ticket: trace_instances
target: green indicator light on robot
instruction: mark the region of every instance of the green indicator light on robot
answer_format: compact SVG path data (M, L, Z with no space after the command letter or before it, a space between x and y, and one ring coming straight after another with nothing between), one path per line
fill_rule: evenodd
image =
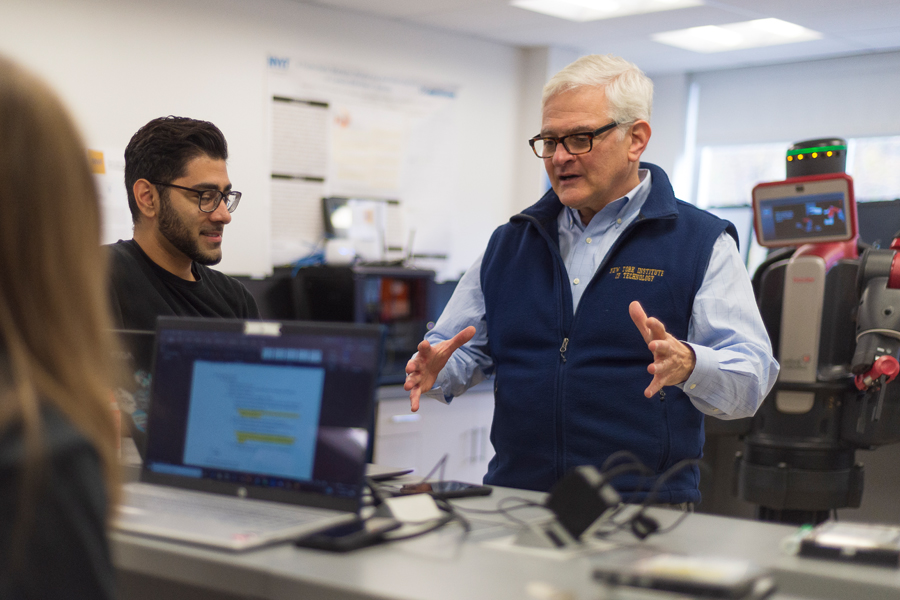
M803 154L807 154L815 152L833 152L846 150L846 145L837 145L833 146L825 146L790 150L786 151L788 156L798 156Z

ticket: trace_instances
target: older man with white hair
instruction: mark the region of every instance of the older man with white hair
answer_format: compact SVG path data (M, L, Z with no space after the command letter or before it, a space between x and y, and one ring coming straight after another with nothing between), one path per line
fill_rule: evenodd
M579 465L602 466L616 451L629 450L656 476L626 472L612 481L628 501L645 501L652 481L682 460L702 457L704 414L725 419L752 416L775 382L778 367L756 305L748 274L737 251L733 225L676 198L665 173L655 165L639 162L651 136L652 82L634 65L618 57L595 55L580 58L554 76L543 89L541 131L528 142L544 164L552 187L538 202L496 229L485 251L463 277L444 312L406 368L412 410L417 410L421 393L447 401L487 377L494 376L495 409L491 437L495 450L484 483L546 491L570 469ZM697 461L665 477L649 502L686 505L700 501Z

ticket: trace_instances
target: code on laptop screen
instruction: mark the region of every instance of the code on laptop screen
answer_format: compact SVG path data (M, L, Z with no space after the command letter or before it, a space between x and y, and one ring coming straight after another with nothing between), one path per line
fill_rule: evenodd
M356 495L364 468L374 389L380 357L379 339L344 334L287 331L278 336L246 335L240 331L211 331L161 327L157 334L157 351L149 421L147 460L149 469L161 473L259 486L324 492L336 495Z

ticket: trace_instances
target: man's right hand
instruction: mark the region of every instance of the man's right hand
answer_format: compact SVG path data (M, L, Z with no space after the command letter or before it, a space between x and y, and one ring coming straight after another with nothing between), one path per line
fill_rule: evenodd
M425 339L417 347L418 354L408 362L406 369L407 377L403 388L410 393L411 411L418 411L421 392L430 390L433 386L439 373L443 369L453 352L466 343L476 334L475 326L469 326L451 339L432 345Z

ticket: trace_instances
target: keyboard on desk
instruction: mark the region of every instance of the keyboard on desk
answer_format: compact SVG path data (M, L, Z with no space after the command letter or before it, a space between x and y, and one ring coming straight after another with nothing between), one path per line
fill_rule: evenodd
M293 538L354 519L356 515L352 513L211 494L142 483L132 483L124 485L124 497L114 524L117 530L212 546L238 550Z

